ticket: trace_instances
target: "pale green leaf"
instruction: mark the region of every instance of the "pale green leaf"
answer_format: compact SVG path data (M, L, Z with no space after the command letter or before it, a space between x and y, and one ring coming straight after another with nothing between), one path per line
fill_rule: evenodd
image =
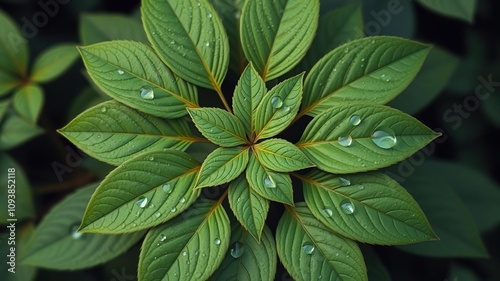
M409 40L393 37L382 36L364 38L352 41L332 51L318 61L307 76L304 85L303 103L299 117L305 114L314 116L337 105L340 101L360 101L372 103L383 104L393 99L407 87L418 73L430 48L429 46Z
M207 156L207 157L203 163L198 176L197 188L220 185L231 181L240 175L245 169L247 165L249 157L249 149L245 147L240 147L226 148L222 147L217 149Z
M221 20L210 3L205 0L143 0L141 8L143 24L150 42L165 63L178 75L187 81L202 87L214 89L218 92L226 74L229 62L229 43Z
M258 242L237 223L232 226L230 248L226 254L224 259L219 267L209 280L218 281L270 281L275 280L275 276L277 263L276 246L273 235L268 227L264 228L262 239Z
M285 129L291 124L299 109L302 96L302 92L303 88L302 84L303 78L303 74L301 74L284 81L274 87L264 96L255 110L254 119L254 126L256 134L256 140L260 139L272 137L276 135Z
M287 173L281 173L269 170L264 166L254 154L251 154L246 172L246 178L251 188L258 194L266 199L291 205L293 205L293 192L291 178Z
M196 87L180 79L169 70L151 48L141 43L129 41L112 41L79 48L81 54L88 72L90 76L100 89L110 96L131 107L152 115L168 118L180 117L186 114L185 106L197 107L197 92Z
M140 22L128 16L117 14L107 14L94 13L90 14L84 14L81 18L79 31L80 39L83 45L88 45L113 40L131 40L146 43L148 42L145 32Z
M34 63L32 72L31 79L36 82L46 82L50 81L59 76L71 66L75 62L78 57L78 53L75 45L71 44L61 44L52 47L46 50L41 54L36 59Z
M333 173L353 173L372 170L388 166L404 159L422 148L439 135L431 130L414 118L397 110L382 105L354 104L342 103L314 118L309 124L297 145L319 169Z
M476 11L477 0L416 0L424 6L442 15L463 20L472 23L474 20L475 11Z
M27 41L23 36L19 28L9 15L2 10L0 10L0 26L2 27L2 31L0 34L0 72L17 76L25 76L27 73L27 69L29 57L29 53Z
M279 172L291 172L315 166L298 148L288 141L281 139L270 139L254 145L254 149L255 153L260 162L268 169Z
M231 147L243 144L247 142L245 134L244 127L238 118L232 114L224 110L217 108L202 108L194 109L190 108L188 111L194 123L200 132L209 140L213 143L225 147Z
M1 97L7 94L20 83L19 78L12 74L4 72L3 70L0 70L0 97Z
M311 211L317 218L334 231L346 237L359 241L372 244L393 245L399 245L431 240L436 237L424 214L410 194L395 181L383 174L375 172L351 175L341 177L318 170L314 170L305 176L297 176L302 180L305 200Z
M356 243L337 234L328 228L314 217L309 209L302 203L298 203L296 207L287 207L285 212L278 225L276 233L277 249L280 259L284 266L293 278L298 281L315 280L321 279L330 280L358 281L367 280L367 273L362 254Z
M20 117L14 114L7 114L1 124L0 129L0 150L7 150L15 147L22 144L27 141L43 133L42 129Z
M142 154L125 162L106 177L99 186L88 204L81 227L84 232L107 233L112 234L130 232L148 228L170 220L187 208L197 199L200 193L199 189L194 189L196 178L201 165L187 154L183 152L171 149L166 149Z
M241 224L257 241L261 240L262 229L264 228L265 222L269 209L269 201L258 194L251 188L245 176L241 175L236 179L230 183L228 191L228 200L231 208L236 218Z
M16 91L13 97L13 106L20 116L32 123L36 123L43 106L44 102L44 95L43 90L40 86L36 85L27 85L22 88Z
M184 213L167 223L152 229L147 235L143 243L139 263L138 276L139 280L181 280L189 281L206 280L217 268L222 261L230 243L231 228L229 219L220 201L215 203L205 200L200 200Z
M192 135L186 121L182 119L163 119L145 114L114 101L106 101L83 112L67 125L59 131L63 135L89 155L100 160L113 165L118 165L142 153L161 148L171 148L184 151L191 143L201 140Z
M265 84L251 64L249 64L244 71L239 80L233 95L233 109L234 113L240 120L249 136L253 135L255 132L255 110L261 102L267 91Z
M71 270L91 267L108 261L121 254L137 242L144 234L144 232L138 232L130 234L115 235L90 234L77 232L86 204L90 198L95 189L96 185L94 184L83 188L70 195L56 205L49 213L45 215L33 234L22 257L23 263L41 267L62 270Z
M246 57L254 66L256 70L260 73L263 80L267 81L278 77L290 70L302 59L313 40L318 25L319 11L319 0L281 0L277 1L257 0L246 0L241 16L241 27L240 27L242 47Z

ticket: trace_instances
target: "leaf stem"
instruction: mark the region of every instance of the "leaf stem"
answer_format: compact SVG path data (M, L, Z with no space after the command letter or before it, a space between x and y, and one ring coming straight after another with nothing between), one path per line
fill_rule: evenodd
M224 106L229 113L233 114L232 110L225 98L219 85L217 84L219 83L213 83L215 90L219 96L224 105Z

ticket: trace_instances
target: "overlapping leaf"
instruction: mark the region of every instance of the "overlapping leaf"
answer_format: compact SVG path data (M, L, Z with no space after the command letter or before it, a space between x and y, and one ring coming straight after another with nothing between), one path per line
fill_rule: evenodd
M131 17L118 14L104 14L95 13L91 14L84 14L81 18L79 32L81 42L85 45L88 45L111 40L131 40L146 43L148 42L146 35L142 26L139 21L136 20Z
M15 114L11 113L5 116L3 122L1 127L0 125L0 150L5 150L10 149L22 144L27 141L43 133L43 130L32 123L27 121Z
M192 135L186 121L181 119L175 119L167 120L144 114L114 101L107 101L91 108L81 114L60 130L62 134L84 151L93 157L113 165L118 165L132 158L141 153L162 148L170 148L184 150L192 143L201 140Z
M296 207L287 207L285 212L280 221L276 232L277 250L281 261L294 280L344 280L354 281L367 280L367 271L364 263L362 254L355 242L340 236L328 228L315 218L305 204L299 202Z
M447 16L464 20L468 22L473 22L477 4L477 0L458 0L454 1L444 0L416 0L426 7L440 14Z
M32 69L31 79L36 82L47 82L55 78L60 75L65 71L75 62L78 57L78 53L75 45L71 44L61 44L52 47L43 52L35 61Z
M268 169L279 172L291 172L311 167L315 165L295 146L286 140L280 139L269 139L254 146L255 155L258 157L260 162Z
M202 200L196 202L193 206L181 215L165 224L152 229L146 237L143 243L140 257L138 273L139 280L184 280L189 281L206 280L217 268L222 261L229 246L231 231L230 222L224 209L220 202L213 202Z
M42 109L44 101L44 96L42 88L36 85L28 85L15 92L13 99L13 105L18 114L28 121L32 123L36 123L39 115Z
M312 213L322 222L334 231L346 237L363 242L372 244L395 245L406 244L430 240L436 237L424 214L415 201L399 184L387 176L379 173L366 173L340 177L317 170L300 177L303 183L304 198Z
M319 169L333 173L353 173L372 170L388 166L406 158L426 145L439 135L431 130L414 118L397 110L382 105L354 104L342 103L314 118L309 124L297 145Z
M198 178L197 188L203 187L220 185L231 181L237 177L243 172L247 165L249 157L249 149L244 147L235 147L233 148L219 148L209 154L203 163Z
M18 79L15 75L8 73L7 73L0 69L0 97L5 95L6 94L11 90L17 86L19 82L17 81Z
M129 41L112 41L79 48L87 70L90 76L100 89L110 96L131 107L152 115L168 118L180 117L186 114L185 106L197 107L197 92L196 87L180 79L169 70L151 48L141 43Z
M4 12L0 9L0 26L2 26L2 31L0 34L0 73L22 76L26 75L29 57L28 50L27 41L21 34L20 30L12 19ZM0 77L4 75L0 74ZM4 79L0 79L1 82Z
M152 227L173 218L186 209L197 199L200 193L198 189L194 189L195 181L201 165L187 154L183 152L171 149L164 149L145 153L125 162L107 176L99 186L89 202L80 228L85 232L106 233L115 234L135 231Z

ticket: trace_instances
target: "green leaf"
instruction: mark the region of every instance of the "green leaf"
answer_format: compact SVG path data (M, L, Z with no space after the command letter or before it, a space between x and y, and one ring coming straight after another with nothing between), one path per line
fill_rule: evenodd
M0 10L0 26L2 27L2 31L0 34L0 72L2 72L16 76L26 76L29 57L27 41L22 35L19 28L9 15L2 10Z
M200 191L194 189L196 177L201 165L184 152L170 149L165 149L142 154L125 162L106 177L101 183L89 202L80 228L85 232L106 233L112 234L130 232L148 228L169 220L176 216L191 205L198 198Z
M85 14L81 17L79 33L81 42L85 45L89 45L106 41L117 40L131 40L146 43L148 42L146 35L142 26L140 23L131 17L118 14L105 14L94 13L90 14Z
M14 88L19 84L18 78L11 74L3 72L3 70L0 70L0 97L1 97L7 94Z
M19 222L28 218L32 218L34 215L34 208L30 185L26 174L21 166L13 159L5 153L0 153L0 171L2 171L0 178L1 182L5 184L4 188L0 189L0 202L6 202L2 205L5 207L0 210L0 224L7 224L9 219L17 219ZM15 217L9 216L9 209L8 204L10 204L9 199L9 190L15 190ZM14 185L16 189L7 189L8 184L10 186ZM14 173L9 172L9 169L15 169Z
M14 114L7 114L5 118L2 122L0 128L0 150L6 150L11 149L43 133L43 130L37 127L33 124L18 116Z
M342 103L314 118L309 124L297 145L318 168L328 172L342 174L373 170L391 165L408 157L426 145L439 135L431 130L414 118L397 110L382 105L354 104Z
M276 135L288 127L292 122L298 111L302 97L302 88L303 74L301 74L284 81L272 88L262 99L255 111L254 122L255 122L256 140L260 139L272 137Z
M306 114L314 116L337 105L343 101L360 101L379 104L384 104L391 100L404 90L416 76L420 69L430 48L430 46L400 38L382 36L384 37L369 37L352 41L332 51L318 61L309 73L305 81L303 100L300 116Z
M59 131L63 135L85 152L91 156L112 165L118 165L142 153L162 148L170 148L184 151L191 143L201 140L192 135L185 119L162 119L139 112L115 101L107 101L91 108L82 113L67 125Z
M270 139L254 145L254 150L259 161L268 169L279 172L291 172L315 166L298 148L288 141L281 139Z
M7 112L10 106L11 102L10 100L6 100L4 101L0 101L0 124L3 119L3 118Z
M188 111L194 123L200 132L209 140L213 143L225 147L231 147L243 144L247 142L243 125L237 117L226 111L218 108L201 108L195 109L189 108Z
M177 75L190 82L199 86L220 91L220 87L226 74L229 62L229 43L221 20L210 3L205 0L186 0L182 1L170 0L144 0L141 9L143 22L149 41L162 59Z
M261 102L267 91L265 84L251 64L249 64L244 71L239 80L233 95L233 109L234 113L239 119L245 128L249 136L256 132L254 127L256 122L255 110Z
M269 170L264 166L254 154L251 154L246 172L246 178L250 186L256 193L265 198L274 201L290 205L293 205L293 192L291 178L287 173L281 173Z
M422 69L407 89L394 100L390 102L390 106L401 110L409 114L413 115L419 112L432 102L442 91L448 83L451 77L455 71L460 61L459 58L441 49L434 47L430 52L422 67Z
M91 267L108 261L121 254L137 242L144 235L144 231L130 234L120 235L84 234L77 231L85 206L95 189L96 185L94 184L89 186L85 187L70 195L56 205L43 219L33 234L22 257L23 263L41 267L62 270L71 270Z
M90 76L100 89L110 96L131 107L152 115L168 118L176 118L186 115L185 106L197 107L197 91L195 87L174 75L161 61L151 48L141 43L129 41L112 41L79 48L81 54L88 72ZM165 110L166 106L170 110Z
M254 66L264 80L267 81L278 77L290 70L302 59L313 40L318 25L319 11L319 0L290 0L286 1L246 0L241 16L241 27L240 27L242 47L246 57Z
M370 173L358 174L341 177L320 171L315 170L304 176L298 176L303 182L304 198L312 213L322 222L334 231L346 237L359 241L372 244L393 245L399 245L431 240L436 237L424 214L410 194L395 181L383 174L374 172Z
M16 91L13 97L13 108L17 111L19 115L31 123L36 123L43 106L44 100L44 96L43 89L37 85L27 85L22 88Z
M262 232L269 209L269 201L258 194L251 188L245 176L241 175L236 179L230 183L228 191L228 199L231 208L236 218L246 230L254 237L256 241L260 241Z
M217 281L224 280L270 281L275 280L276 268L277 264L276 247L273 236L269 228L265 227L260 243L258 242L237 223L233 225L231 233L231 244L230 249L226 254L224 259L219 267L209 280Z
M367 280L367 273L362 254L356 243L338 235L329 229L314 217L309 209L302 203L298 203L295 208L287 207L285 212L279 222L276 233L277 249L280 259L286 269L295 280L317 280L324 277L328 280L344 280L354 281Z
M363 37L364 24L362 14L361 3L343 5L342 7L332 10L327 13L320 16L318 28L313 42L306 55L300 64L302 70L308 70L314 66L322 57L339 46L352 40Z
M232 148L219 148L208 155L202 165L198 178L197 188L220 185L231 181L240 175L245 169L247 165L249 157L249 148L245 147L236 147Z
M169 222L153 229L148 233L143 243L139 263L138 276L139 280L206 280L217 268L222 261L229 246L231 232L229 219L220 201L215 203L205 200L196 202L192 208Z
M476 10L477 0L459 0L455 1L443 0L416 0L424 6L442 15L463 20L471 23L474 21L474 17Z
M32 81L39 82L46 82L50 81L59 76L71 66L75 61L78 57L78 53L75 45L71 44L61 44L52 47L46 50L35 60L31 76Z

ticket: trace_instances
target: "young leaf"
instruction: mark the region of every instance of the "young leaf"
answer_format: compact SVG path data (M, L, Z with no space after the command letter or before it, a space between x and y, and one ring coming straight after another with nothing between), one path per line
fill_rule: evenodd
M17 76L25 76L27 73L28 59L29 61L27 41L22 35L19 28L11 18L2 10L0 10L0 26L2 27L2 31L0 34L0 72Z
M43 89L36 85L27 85L15 92L13 99L13 104L14 108L18 113L22 117L28 121L34 124L36 123L44 102L44 98Z
M317 280L324 277L328 280L347 280L354 281L367 280L367 271L364 263L362 254L355 242L338 235L324 225L313 216L308 208L302 203L298 203L296 207L286 207L286 211L280 220L276 232L277 250L281 261L286 269L295 280Z
M186 121L182 119L162 119L141 113L115 101L108 101L93 107L82 113L58 132L62 134L81 149L93 157L100 160L113 165L118 165L142 153L162 148L171 148L179 150L184 150L192 143L200 139L192 135Z
M229 219L220 201L215 203L205 200L199 200L193 206L181 215L170 221L149 231L143 243L139 263L138 276L139 280L206 280L217 268L222 261L229 246L231 230Z
M229 62L229 46L227 37L221 20L209 2L205 0L143 0L141 8L143 24L150 42L162 59L177 75L190 82L199 86L220 91L220 87L226 74Z
M320 60L316 64L309 73L304 84L303 104L299 116L306 114L314 116L337 105L343 101L360 101L372 103L383 104L393 99L407 87L417 74L421 67L430 48L426 45L400 38L385 37L373 37L358 39L341 46L329 53Z
M269 209L269 201L258 194L251 188L245 176L241 174L239 177L230 183L228 191L228 199L231 208L235 216L248 233L254 237L256 241L260 241L262 232Z
M254 154L251 154L246 172L246 178L250 186L256 193L265 198L274 201L290 205L293 205L293 194L292 183L290 177L287 173L281 173L269 170L264 166Z
M70 67L78 57L78 53L76 47L72 44L61 44L52 47L43 52L39 57L37 57L34 63L32 72L31 79L36 82L47 82L52 80L60 75Z
M232 227L230 248L226 254L224 259L215 273L211 276L209 280L217 281L224 280L269 281L275 280L275 276L277 263L276 248L273 235L267 226L264 229L262 239L258 242L236 222Z
M15 147L43 133L43 130L35 125L16 115L11 113L6 115L4 120L0 127L0 150L7 150Z
M297 145L318 168L328 172L342 174L373 170L391 165L406 158L422 148L439 135L431 130L414 118L397 110L381 105L355 104L341 103L313 119L309 124Z
M207 156L201 168L198 178L197 188L220 185L231 181L240 175L245 169L247 165L249 156L248 157L249 149L244 147L224 148L225 147L217 149Z
M256 70L260 73L263 80L267 81L280 76L290 70L303 58L313 39L318 25L319 11L319 0L300 0L278 1L254 0L246 0L241 17L241 42L246 58L253 63Z
M79 190L67 197L56 205L43 219L33 234L21 258L23 263L41 267L62 270L73 270L91 267L108 261L121 254L137 242L144 234L144 232L139 232L128 234L118 235L84 234L77 231L81 220L81 216L87 203L95 189L96 185L92 184Z
M196 177L201 165L187 154L183 152L171 149L166 149L142 154L125 162L106 177L99 186L88 204L80 229L87 232L117 234L145 229L169 220L176 216L191 205L198 198L200 191L194 189Z
M292 122L298 111L302 97L302 86L303 74L301 74L284 81L272 88L262 99L255 111L254 121L255 123L256 140L275 136L289 126Z
M94 13L92 14L85 14L81 17L79 33L82 44L87 45L114 40L131 40L139 42L147 43L148 41L143 28L139 21L136 20L131 17L118 14L98 14Z
M195 87L179 78L170 71L161 61L151 48L141 43L129 41L112 41L79 48L81 54L88 72L92 79L102 91L126 105L152 115L168 118L175 118L183 116L187 113L185 109L186 106L197 107L197 91ZM170 110L165 110L166 106Z
M261 102L267 91L265 84L251 64L249 64L244 71L239 80L233 95L233 109L234 113L239 119L245 128L249 136L255 132L254 123L255 125L255 111L257 107Z
M458 0L453 2L440 0L416 0L424 6L442 15L460 19L472 23L474 19L475 12L476 10L477 0Z
M213 143L225 147L232 147L243 144L247 142L243 125L237 117L226 111L218 108L204 108L194 109L190 108L188 111L194 123L200 132L209 140Z
M359 241L372 244L393 245L399 245L431 240L436 237L424 214L415 201L398 183L386 175L378 173L365 173L340 177L317 170L315 170L305 176L297 176L302 180L305 200L312 213L322 222L334 231L346 237Z
M298 148L288 141L280 139L270 139L254 145L254 149L256 156L265 167L271 170L279 172L291 172L315 166Z

